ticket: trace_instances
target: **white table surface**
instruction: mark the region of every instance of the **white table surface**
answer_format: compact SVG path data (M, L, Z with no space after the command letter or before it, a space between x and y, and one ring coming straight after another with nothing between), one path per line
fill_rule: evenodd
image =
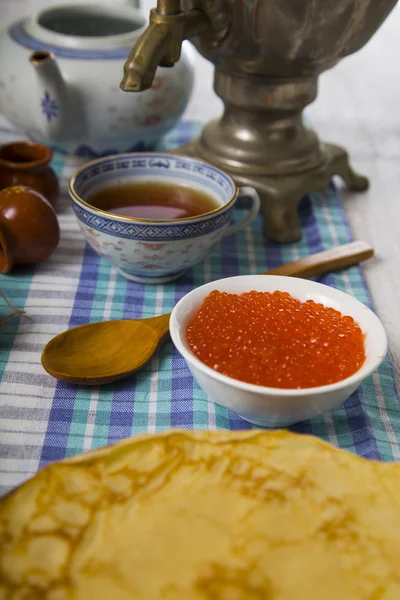
M385 23L366 47L355 55L345 59L336 67L321 77L319 96L308 111L314 126L324 139L344 145L350 151L353 167L370 177L371 185L369 192L358 194L343 192L345 207L355 236L368 242L375 248L377 256L363 267L377 311L387 330L398 383L400 383L400 277L398 264L400 257L400 81L398 75L398 62L400 58L400 7L396 7ZM197 54L196 59L196 87L185 117L205 121L221 113L222 105L212 90L213 66ZM56 4L48 0L0 0L0 21L3 27L18 17L31 13L37 9ZM141 5L146 11L156 3L151 0L142 0ZM113 0L113 4L123 3L127 0ZM60 0L59 4L67 4L66 0ZM73 0L74 4L83 0Z

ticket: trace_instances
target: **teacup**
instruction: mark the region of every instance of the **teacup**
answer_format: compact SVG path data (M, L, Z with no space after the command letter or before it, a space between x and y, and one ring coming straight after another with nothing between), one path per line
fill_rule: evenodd
M222 237L236 232L251 222L258 213L260 206L259 196L253 188L238 188L232 178L221 170L198 159L159 153L131 153L101 158L87 163L75 172L70 181L69 187L73 208L80 227L87 241L96 252L116 266L121 275L135 282L157 284L172 281L180 277L189 269L203 260ZM216 209L198 216L171 220L156 220L123 216L99 209L90 204L90 195L108 187L145 181L182 185L204 192L212 197L217 205ZM238 199L244 197L251 198L251 207L243 218L231 224L232 215Z

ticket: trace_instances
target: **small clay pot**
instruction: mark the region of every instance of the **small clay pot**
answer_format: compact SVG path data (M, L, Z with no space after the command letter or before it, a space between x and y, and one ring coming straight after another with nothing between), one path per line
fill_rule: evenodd
M43 261L48 258L58 245L59 239L59 226L56 214L52 206L43 195L32 189L22 186L13 186L0 191L0 273L8 273L15 265L32 265Z
M0 189L17 185L27 186L35 190L44 195L44 196L54 207L59 194L59 185L57 177L49 164L52 157L52 151L47 147L37 143L26 141L19 141L0 146Z

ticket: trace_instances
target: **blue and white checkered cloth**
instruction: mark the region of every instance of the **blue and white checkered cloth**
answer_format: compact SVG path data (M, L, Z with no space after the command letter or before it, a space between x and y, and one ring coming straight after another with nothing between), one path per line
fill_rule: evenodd
M245 230L224 239L205 262L199 265L174 284L144 286L127 281L85 244L65 193L58 204L58 214L62 233L59 247L49 260L40 265L0 276L0 288L14 305L26 311L26 315L13 317L0 331L0 491L4 492L27 478L46 463L118 441L135 433L158 431L173 427L196 429L247 429L253 427L237 415L212 403L194 381L184 361L169 343L145 368L129 379L112 385L96 388L79 387L56 381L44 372L40 363L40 353L49 339L67 328L107 319L150 317L171 311L175 303L188 291L208 281L229 276L262 272L298 258L351 241L352 237L338 192L332 187L324 194L315 194L303 201L300 210L304 238L300 242L288 245L271 244L263 238L261 217ZM332 412L292 427L294 431L311 433L362 456L389 461L400 460L400 436L399 399L391 363L388 357L377 371L341 406ZM360 268L354 267L341 273L322 277L321 281L353 295L370 306L369 294ZM165 139L163 149L175 147L191 138L200 129L197 123L184 122ZM76 166L66 162L65 157L55 155L53 163L65 190L67 180Z

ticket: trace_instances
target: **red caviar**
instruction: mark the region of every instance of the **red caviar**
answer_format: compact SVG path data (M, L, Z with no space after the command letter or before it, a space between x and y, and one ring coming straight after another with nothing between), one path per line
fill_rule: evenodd
M239 295L213 291L205 299L201 307L189 323L187 329L187 340L192 351L200 360L213 369L225 375L253 384L278 388L296 389L320 386L340 381L355 373L365 361L364 334L351 316L344 316L336 310L310 300L302 302L285 292L276 291L272 293L253 291Z

